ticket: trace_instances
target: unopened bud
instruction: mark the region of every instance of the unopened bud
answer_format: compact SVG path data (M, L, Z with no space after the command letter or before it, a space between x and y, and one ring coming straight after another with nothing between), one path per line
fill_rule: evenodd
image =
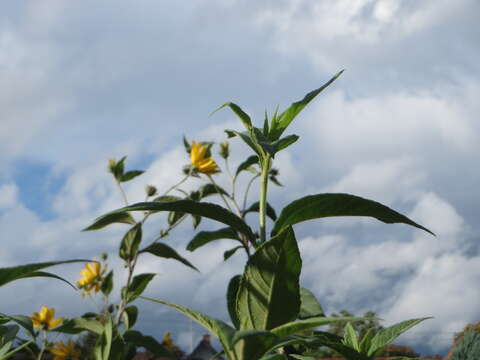
M108 167L109 171L113 174L115 174L115 171L117 164L115 159L110 159L108 162Z
M157 188L155 186L151 185L147 185L145 188L145 191L148 197L150 197L156 195L157 191Z
M220 151L219 153L222 158L227 159L229 156L229 143L227 141L223 141L225 142L220 143Z
M106 261L108 258L108 254L105 252L104 251L101 255L101 257L102 261Z

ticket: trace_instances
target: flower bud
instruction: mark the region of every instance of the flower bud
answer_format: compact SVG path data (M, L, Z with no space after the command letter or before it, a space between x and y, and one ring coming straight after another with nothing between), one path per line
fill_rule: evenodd
M117 164L115 160L116 159L110 159L108 162L108 167L109 171L113 174L115 174L115 171Z
M155 186L151 185L147 185L145 188L145 191L148 197L150 197L156 195L157 191L157 188Z
M225 142L220 143L220 151L219 153L222 158L227 159L229 156L229 143L227 141L223 141Z

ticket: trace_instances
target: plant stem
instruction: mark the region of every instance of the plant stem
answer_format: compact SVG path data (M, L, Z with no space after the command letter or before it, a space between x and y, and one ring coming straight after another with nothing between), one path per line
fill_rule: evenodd
M126 206L128 206L129 205L127 197L125 192L122 186L121 187L121 183L117 180L116 179L116 183L121 193Z
M252 177L247 185L244 196L242 208L242 212L243 216L246 209L246 204L248 199L248 195L252 184L254 183L252 182L258 178L261 175L257 174L253 177Z
M233 212L231 207L228 202L223 193L218 186L211 175L210 174L206 174L210 181L214 186L216 189L218 193L221 197L228 209L232 212Z
M44 352L46 348L47 340L47 335L45 330L42 330L42 346L37 358L37 360L41 360Z
M266 207L267 199L268 177L271 165L271 158L267 155L265 159L262 162L262 167L260 189L259 216L260 238L261 243L266 242Z
M189 171L189 173L177 183L169 188L168 190L164 192L162 196L164 196L168 194L170 192L182 184L191 176L193 170L193 166Z

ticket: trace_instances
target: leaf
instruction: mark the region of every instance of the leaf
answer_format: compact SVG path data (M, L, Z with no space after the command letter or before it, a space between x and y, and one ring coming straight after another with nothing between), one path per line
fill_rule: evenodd
M279 151L284 149L288 147L294 143L299 139L299 136L295 135L290 135L276 141L272 142L272 146L275 148L275 153L279 152Z
M232 338L231 345L234 349L235 354L242 359L257 359L266 353L269 348L278 341L278 337L274 334L268 331L249 330L245 331L237 331Z
M370 347L368 350L368 356L372 356L380 349L391 343L393 341L399 336L406 331L412 327L424 321L424 320L431 319L431 317L426 317L424 318L420 318L407 320L396 324L387 328L383 329L376 333L374 337L372 338Z
M283 354L270 354L261 358L260 360L288 360L287 355Z
M123 336L125 341L132 343L139 347L142 347L152 353L156 356L164 356L168 358L172 356L171 352L163 345L156 340L156 339L151 336L146 336L138 331L134 330L127 330Z
M257 155L254 155L250 156L243 162L239 165L236 171L235 176L236 177L243 171L249 169L252 165L257 164L259 163L259 159Z
M252 126L251 120L249 116L237 105L236 104L231 102L227 102L216 109L212 114L226 107L229 107L239 118L240 119L247 130L251 128Z
M266 215L272 219L274 222L277 218L277 216L275 211L273 207L267 202L266 205ZM251 212L259 212L259 202L255 202L247 209L242 213L245 215Z
M181 256L172 248L164 243L159 242L155 242L147 247L140 251L140 253L148 252L158 257L176 260L193 269L199 271L198 269L187 260Z
M163 304L173 308L195 321L201 325L214 335L218 337L224 349L227 350L231 341L231 339L235 331L232 327L222 321L212 318L202 313L195 310L184 307L180 305L174 304L163 300L150 298L142 296L140 298L147 300Z
M272 329L271 332L275 333L279 338L284 338L293 334L297 333L301 331L308 330L320 326L340 321L354 321L361 320L361 318L352 318L328 317L320 316L322 317L317 317L289 322Z
M105 277L103 280L101 287L101 290L104 295L108 297L110 294L113 288L113 270L111 270Z
M169 195L162 195L153 199L154 202L171 202L181 200L181 198L177 196Z
M61 278L53 274L38 272L38 270L57 265L80 262L90 262L90 260L80 259L75 259L73 260L57 261L27 264L13 267L0 268L0 286L4 285L15 280L24 278L33 277L43 276ZM61 279L65 281L67 280Z
M63 322L60 326L53 329L53 331L58 332L69 334L76 334L85 330L92 332L98 335L102 333L104 329L102 323L95 319L90 319L82 317L76 317L78 318L69 319Z
M272 140L276 140L280 138L280 137L293 120L314 98L338 78L342 74L344 70L342 70L321 87L306 94L302 100L292 103L290 107L288 108L278 116L274 116L271 123L269 133L269 138Z
M316 347L322 346L326 346L338 352L346 358L353 360L372 360L371 358L356 351L352 348L343 344L342 342L342 338L336 335L326 332L316 331L315 333Z
M132 328L135 324L137 320L138 316L138 309L136 306L132 305L127 307L126 307L124 312L124 316L126 319L126 325L125 325L127 329Z
M197 233L187 246L186 249L190 251L193 251L202 246L216 240L224 239L228 239L239 240L237 234L232 228L228 227L226 228L222 228L218 230L214 231L204 231Z
M130 229L125 235L122 240L119 250L119 257L126 261L134 259L137 255L139 246L142 240L142 223L138 223Z
M353 327L350 322L347 322L347 323L344 330L344 336L343 343L348 346L352 347L354 349L359 352L360 350L358 339L357 335Z
M240 132L233 130L225 130L225 131L229 137L232 137L237 136L241 138L259 157L259 158L263 158L265 154L263 149L252 137L251 133L247 132Z
M299 355L295 354L290 354L289 356L295 359L304 360L316 360L316 358L315 357Z
M41 271L37 271L30 273L23 277L22 277L18 279L24 278L43 277L54 278L62 281L66 283L72 287L73 289L77 290L77 288L72 283L65 279L64 278L52 273Z
M375 332L373 328L369 328L361 340L359 345L359 349L358 351L363 354L367 354L371 344L371 340L372 340L375 334Z
M132 281L126 292L126 304L130 303L140 296L143 291L144 291L148 284L153 278L157 274L149 273L141 274L135 276Z
M244 248L244 246L242 245L238 245L240 246L235 247L224 252L224 261L228 260L230 257L234 255L237 250Z
M190 154L191 150L191 146L186 137L184 135L183 138L183 142L185 149L188 154Z
M287 227L303 221L318 218L341 216L363 216L372 217L389 224L394 223L402 223L410 225L426 231L434 235L430 230L414 222L405 216L375 201L348 194L338 193L327 193L308 196L296 200L284 207L272 230L272 234L278 233Z
M313 293L307 289L302 287L300 290L301 306L299 315L299 319L305 319L313 317L325 316L323 309L321 305L318 301Z
M178 200L180 201L166 202L143 202L131 205L114 211L108 214L129 211L150 211L154 212L161 211L178 211L187 213L192 215L196 215L212 219L223 223L230 226L235 230L246 235L246 237L252 241L256 240L252 230L241 218L222 207L213 203L201 202L197 202L190 200Z
M125 156L124 156L117 162L115 167L113 173L114 176L117 181L121 181L121 177L123 176L124 171L124 167L125 167L124 163L127 157Z
M103 330L95 346L94 350L95 356L97 360L109 360L110 353L112 342L112 335L113 331L112 326L112 322L110 317L108 317L106 322L103 327Z
M86 231L97 230L105 227L111 224L116 223L121 223L134 225L136 222L132 216L127 212L118 212L116 213L112 213L105 215L101 216L94 220L94 223L88 227L83 229L82 231Z
M146 171L137 170L133 170L125 173L121 176L120 182L126 182L131 180L138 176L143 174Z
M200 199L206 198L206 197L217 194L222 194L228 196L230 195L224 190L224 189L217 185L217 186L214 185L210 183L208 184L203 185L197 190L200 194Z
M237 295L237 313L241 321L240 330L269 330L296 318L300 309L299 279L301 268L301 260L293 230L289 228L276 237L262 244L250 258L245 268Z
M237 313L236 304L237 295L242 275L237 275L232 277L228 285L226 299L227 297L227 306L230 317L235 328L238 329L240 328L240 321Z

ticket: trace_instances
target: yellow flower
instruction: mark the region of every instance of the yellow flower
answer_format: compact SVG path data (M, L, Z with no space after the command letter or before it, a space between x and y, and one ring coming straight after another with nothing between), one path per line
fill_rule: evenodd
M40 328L44 330L48 330L56 326L62 322L64 318L53 319L55 315L55 309L46 307L48 306L43 306L39 312L34 312L31 317L31 319L35 328Z
M107 269L101 267L100 262L94 262L86 264L85 268L80 271L82 278L76 282L79 288L84 289L84 296L88 294L92 289L96 293L100 291L103 279L103 275Z
M220 172L218 166L214 160L210 157L205 157L207 152L207 147L194 141L193 140L191 148L190 155L192 165L200 172L206 174L212 174Z
M80 356L80 351L77 349L75 349L75 344L70 338L67 343L66 345L63 341L60 341L55 343L56 347L48 349L50 350L50 351L54 356L53 360L78 360Z

